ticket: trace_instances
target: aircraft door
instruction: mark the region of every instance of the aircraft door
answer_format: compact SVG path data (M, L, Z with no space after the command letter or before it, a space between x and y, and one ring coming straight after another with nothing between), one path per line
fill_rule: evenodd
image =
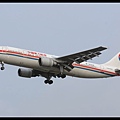
M100 68L101 68L101 72L105 73L104 72L104 68L105 69L103 65L101 65Z
M8 47L7 46L3 46L2 49L2 53L4 54L1 54L1 58L3 59L3 62L5 62L9 61L8 57L9 59L8 52Z
M8 50L8 48L9 47L6 46L2 47L2 52L5 54L7 54Z

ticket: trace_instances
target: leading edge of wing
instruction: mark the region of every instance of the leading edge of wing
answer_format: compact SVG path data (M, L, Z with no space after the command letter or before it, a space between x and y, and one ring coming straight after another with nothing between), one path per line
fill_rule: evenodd
M107 49L107 47L101 46L91 49L83 51L68 55L56 58L58 60L63 61L68 63L72 63L75 62L80 63L87 60L92 59L92 58L100 55L101 54L100 51L102 51L106 49Z

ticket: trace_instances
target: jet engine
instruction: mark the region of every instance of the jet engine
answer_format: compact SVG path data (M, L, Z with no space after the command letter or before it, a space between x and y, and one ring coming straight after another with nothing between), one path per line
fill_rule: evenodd
M39 60L39 65L41 66L52 67L53 66L58 64L51 58L45 57L40 57Z
M27 69L19 68L18 70L18 74L20 77L24 77L29 78L34 77L32 75L33 73L31 69Z

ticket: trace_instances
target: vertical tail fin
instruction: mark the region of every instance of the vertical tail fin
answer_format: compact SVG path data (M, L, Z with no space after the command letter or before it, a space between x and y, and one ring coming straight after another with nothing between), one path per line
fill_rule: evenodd
M118 68L119 70L120 68L120 52L116 55L110 60L103 65L105 65Z

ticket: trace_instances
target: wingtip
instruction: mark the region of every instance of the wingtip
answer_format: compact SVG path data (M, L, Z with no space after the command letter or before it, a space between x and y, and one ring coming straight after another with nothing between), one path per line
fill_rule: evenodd
M102 48L106 49L110 48L106 46L101 46Z

